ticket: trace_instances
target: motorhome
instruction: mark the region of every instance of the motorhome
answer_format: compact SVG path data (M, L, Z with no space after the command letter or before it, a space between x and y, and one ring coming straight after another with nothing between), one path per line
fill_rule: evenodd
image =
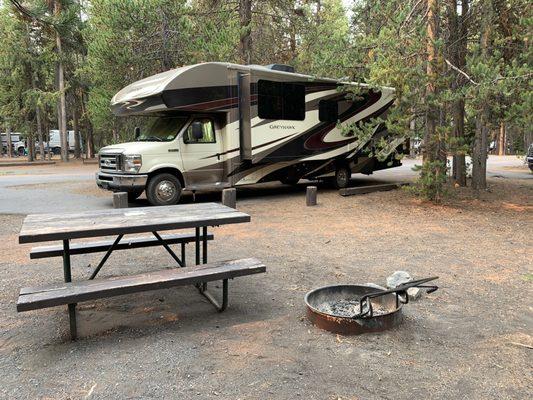
M13 154L23 155L25 148L24 142L22 139L22 134L13 132L10 134L11 140L11 145ZM2 154L7 154L7 137L6 133L0 133Z
M61 149L60 130L49 130L49 141L45 141L45 150L51 149L52 153L58 155L61 153ZM75 151L75 135L73 130L69 130L67 135L68 147L69 151ZM78 132L78 139L80 144L80 148L83 152L83 144L82 140L81 133Z
M370 138L360 141L356 134L346 134L340 125L350 123L364 124L385 114L394 101L394 89L385 86L377 90L364 85L294 73L291 67L276 64L265 66L210 62L178 68L137 81L119 91L110 101L114 115L126 117L133 116L140 122L134 131L135 141L103 147L99 153L99 170L96 174L97 185L103 189L128 192L130 200L139 196L144 190L150 203L154 205L177 204L183 191L219 190L224 188L273 181L294 185L301 179L332 179L338 187L347 187L352 173L366 173L401 165L393 153L402 146L401 141L393 143L385 157L369 156L366 151L389 134L383 124L378 125ZM347 87L358 88L359 96L346 95Z

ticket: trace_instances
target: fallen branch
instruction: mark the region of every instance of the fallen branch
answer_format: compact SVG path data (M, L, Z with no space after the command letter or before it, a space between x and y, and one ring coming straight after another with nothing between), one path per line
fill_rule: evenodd
M529 349L533 349L533 346L530 345L517 342L510 342L510 344L520 347L523 347Z

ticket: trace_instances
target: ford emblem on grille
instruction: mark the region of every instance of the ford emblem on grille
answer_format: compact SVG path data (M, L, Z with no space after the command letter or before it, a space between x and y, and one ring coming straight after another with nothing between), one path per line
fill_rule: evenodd
M105 159L104 164L104 165L108 167L111 166L111 162L110 159Z

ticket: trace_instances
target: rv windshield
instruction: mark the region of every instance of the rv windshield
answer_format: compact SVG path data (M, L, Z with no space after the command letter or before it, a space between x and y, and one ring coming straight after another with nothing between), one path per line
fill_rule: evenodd
M174 116L161 116L159 117L151 117L146 119L140 128L140 134L136 141L169 141L173 140L187 121L189 117L181 116L178 117Z

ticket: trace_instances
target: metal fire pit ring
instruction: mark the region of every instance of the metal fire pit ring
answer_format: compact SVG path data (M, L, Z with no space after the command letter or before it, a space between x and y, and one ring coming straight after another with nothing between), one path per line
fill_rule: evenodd
M371 303L374 308L383 308L387 311L383 314L354 318L330 314L320 311L321 305L325 302L332 302L350 299L356 300L366 295L385 291L370 286L358 285L332 285L318 288L311 291L306 294L304 300L307 306L307 315L310 321L316 326L334 333L349 335L356 335L371 332L378 332L386 330L396 326L400 324L402 320L402 302L398 301L396 293L390 293L370 299Z

